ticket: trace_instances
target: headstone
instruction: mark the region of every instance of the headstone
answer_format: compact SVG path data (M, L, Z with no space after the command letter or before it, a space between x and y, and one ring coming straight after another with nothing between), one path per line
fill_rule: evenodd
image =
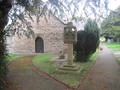
M110 38L109 40L108 38L107 43L110 44L111 42Z
M59 59L65 59L65 52L61 51L59 53Z

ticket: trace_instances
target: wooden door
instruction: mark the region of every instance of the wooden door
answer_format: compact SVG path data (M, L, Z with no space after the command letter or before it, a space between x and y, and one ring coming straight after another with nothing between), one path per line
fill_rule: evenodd
M41 37L37 37L35 41L35 52L38 53L44 53L44 43L42 38Z

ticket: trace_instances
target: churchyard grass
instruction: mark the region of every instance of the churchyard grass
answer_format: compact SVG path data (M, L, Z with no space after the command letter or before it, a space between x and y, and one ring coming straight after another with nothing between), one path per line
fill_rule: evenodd
M33 61L33 64L41 70L47 73L56 79L66 84L75 88L78 86L88 70L89 70L90 67L93 63L96 58L97 55L95 54L91 56L89 61L88 62L84 62L80 63L82 62L77 63L79 62L74 62L74 64L80 65L82 68L81 72L77 73L71 73L73 74L67 73L61 73L63 74L56 72L56 70L58 67L59 66L54 66L53 63L52 58L55 56L51 55L39 55L34 57L32 61Z
M42 55L35 56L32 61L35 66L40 69L46 72L46 73L50 73L49 74L54 72L55 71L55 67L53 66L52 65L52 61L51 60L53 57L53 55L45 54L40 54Z
M109 48L113 50L115 52L116 52L120 51L120 43L109 43L111 44L106 44L108 47Z
M17 59L17 58L22 57L21 55L10 53L9 52L7 57L9 62L10 62Z
M52 76L62 82L74 88L77 88L86 74L87 72L90 68L90 67L93 63L96 58L96 55L92 55L94 56L91 56L89 61L87 62L73 62L75 63L73 64L80 65L81 68L82 66L82 70L78 73L66 73L68 74L64 73L63 74L57 73L53 73Z

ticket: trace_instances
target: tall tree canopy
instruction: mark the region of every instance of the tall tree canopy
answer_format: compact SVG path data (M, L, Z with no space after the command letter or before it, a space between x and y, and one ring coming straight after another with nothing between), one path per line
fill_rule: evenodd
M106 38L110 38L119 39L120 37L120 7L117 8L117 9L111 12L110 13L108 17L104 19L102 23L101 24L102 31L102 35L106 37Z

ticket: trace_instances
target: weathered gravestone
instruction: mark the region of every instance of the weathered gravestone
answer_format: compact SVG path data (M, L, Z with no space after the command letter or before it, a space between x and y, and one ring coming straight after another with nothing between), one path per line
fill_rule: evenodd
M59 59L65 59L65 52L61 51L59 53Z

